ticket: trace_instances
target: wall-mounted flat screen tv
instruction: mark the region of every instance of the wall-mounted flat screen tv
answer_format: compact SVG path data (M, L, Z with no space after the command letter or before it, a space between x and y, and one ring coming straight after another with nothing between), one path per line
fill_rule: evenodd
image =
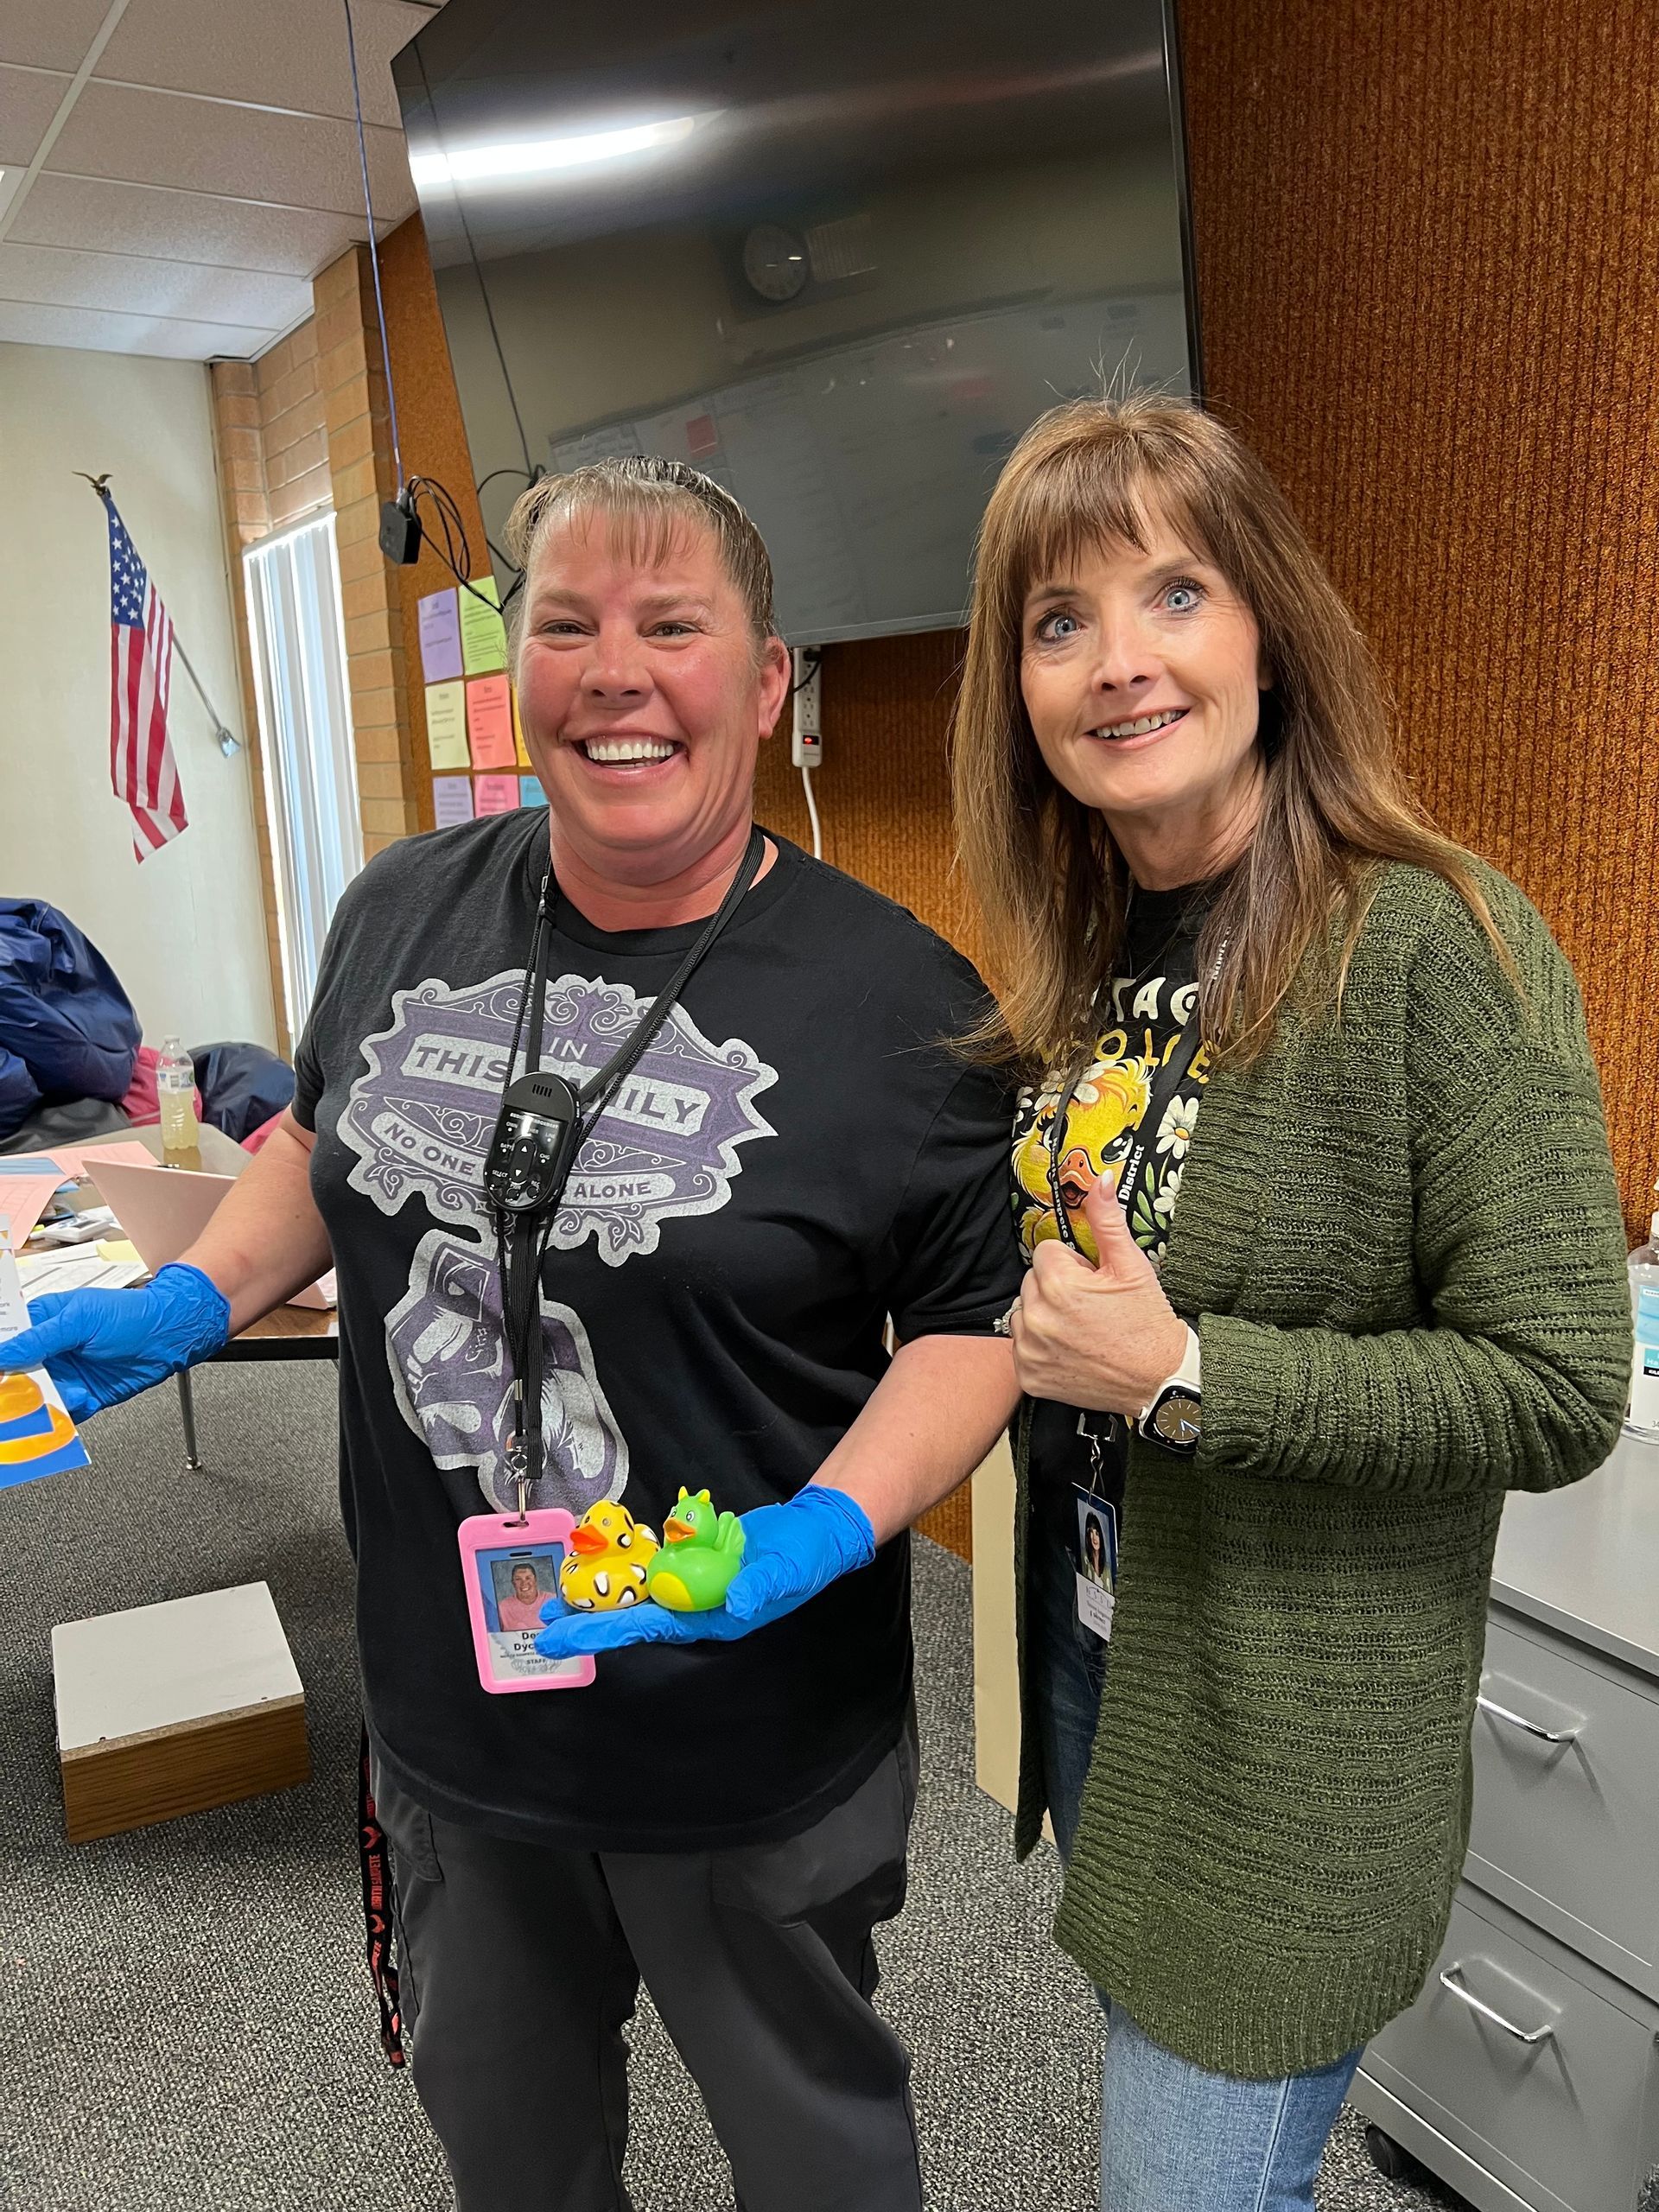
M475 471L493 537L526 474L616 454L656 452L692 463L725 484L750 511L772 551L781 631L799 645L950 626L963 617L974 532L998 468L1023 429L1058 399L1127 384L1187 394L1197 379L1183 244L1183 156L1163 0L1103 0L1090 8L1015 7L1002 0L734 7L645 0L620 11L526 0L449 0L394 65Z

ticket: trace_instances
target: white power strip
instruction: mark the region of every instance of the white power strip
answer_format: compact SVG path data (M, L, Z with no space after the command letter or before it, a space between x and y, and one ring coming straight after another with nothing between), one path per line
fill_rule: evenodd
M820 651L810 647L795 649L792 654L792 713L791 760L801 774L810 827L814 858L823 859L822 831L813 785L815 773L822 758Z

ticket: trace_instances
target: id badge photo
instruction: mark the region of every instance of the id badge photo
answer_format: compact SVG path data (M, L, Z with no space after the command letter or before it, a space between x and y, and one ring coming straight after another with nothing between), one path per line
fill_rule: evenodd
M548 1509L517 1515L486 1515L470 1517L460 1525L457 1539L480 1685L487 1693L500 1694L588 1686L596 1675L592 1656L556 1661L542 1657L534 1646L542 1627L541 1607L559 1594L559 1572L575 1522L564 1509Z
M1077 1547L1074 1560L1077 1613L1082 1626L1103 1641L1109 1641L1113 1624L1118 1560L1117 1516L1113 1504L1096 1491L1078 1486L1074 1489L1077 1525Z

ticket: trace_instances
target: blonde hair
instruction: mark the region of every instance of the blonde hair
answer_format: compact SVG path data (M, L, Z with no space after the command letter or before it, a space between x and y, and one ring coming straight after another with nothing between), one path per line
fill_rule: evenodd
M969 1040L972 1048L1041 1071L1064 1062L1085 1043L1092 1010L1120 956L1128 874L1103 817L1059 786L1046 767L1032 733L1020 685L1027 594L1090 546L1127 544L1145 551L1154 512L1221 571L1254 617L1273 689L1262 697L1263 797L1256 830L1207 918L1198 955L1205 1033L1234 1058L1249 1061L1268 1047L1280 1008L1312 944L1341 925L1323 997L1337 1001L1381 862L1406 861L1440 874L1465 901L1513 973L1468 855L1430 826L1409 794L1393 755L1390 714L1370 653L1353 620L1265 466L1217 418L1167 397L1139 393L1122 399L1072 401L1045 413L1020 439L995 487L979 532L968 650L952 731L954 801L963 863L985 915L1001 1007Z
M527 575L535 553L554 527L579 515L600 515L606 520L625 558L649 563L663 559L688 524L712 534L723 572L744 601L758 652L775 632L772 563L760 532L739 502L714 480L685 464L656 456L638 455L593 462L560 475L544 476L518 497L507 519L503 543L510 558ZM511 657L516 661L525 594L515 593L511 623Z

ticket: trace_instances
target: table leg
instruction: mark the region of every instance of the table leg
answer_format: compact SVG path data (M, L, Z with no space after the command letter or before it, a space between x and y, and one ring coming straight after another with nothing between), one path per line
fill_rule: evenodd
M181 1423L185 1451L184 1464L186 1470L194 1471L200 1468L191 1376L188 1369L180 1370L177 1378L179 1389Z

